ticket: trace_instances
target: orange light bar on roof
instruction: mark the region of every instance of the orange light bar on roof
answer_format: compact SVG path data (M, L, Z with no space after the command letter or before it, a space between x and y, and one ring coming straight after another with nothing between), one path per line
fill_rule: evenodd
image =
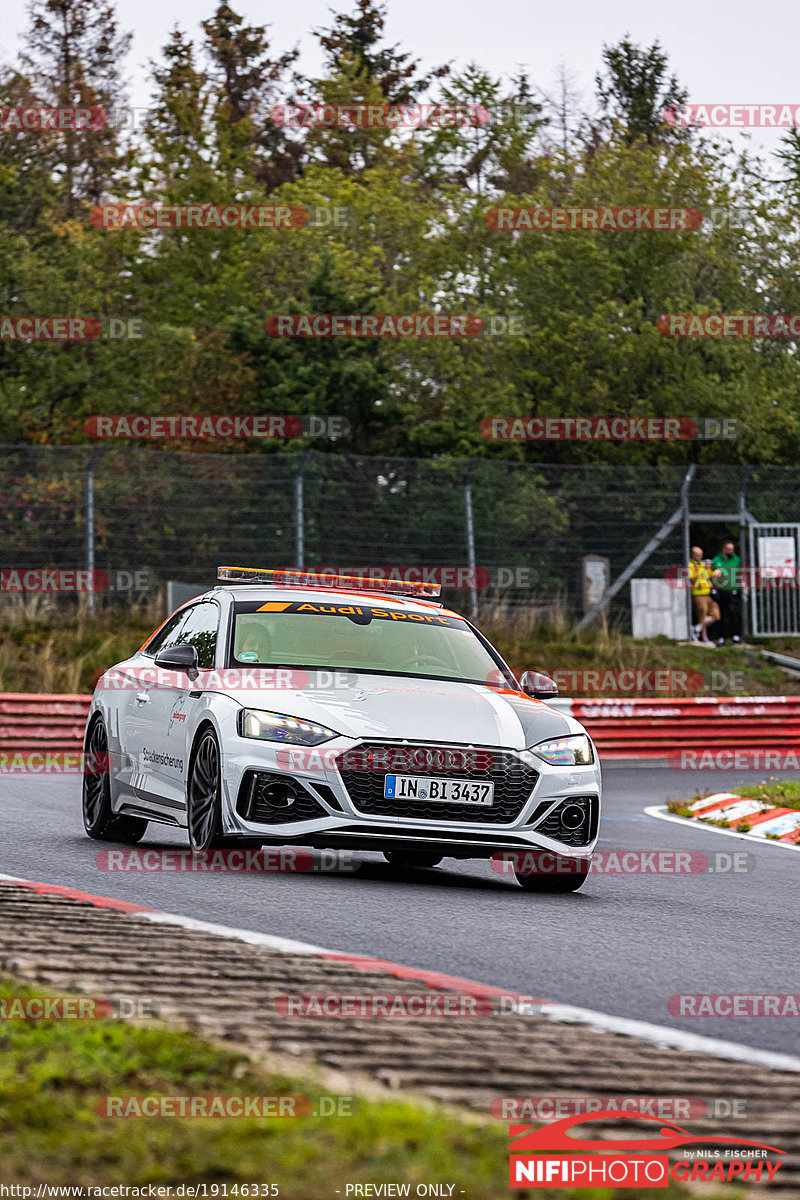
M337 588L382 593L391 593L424 597L438 597L441 593L441 585L435 583L418 581L379 579L370 576L348 575L300 569L292 570L283 569L279 570L226 566L219 566L216 578L222 581L237 583L262 584L278 586L297 586L333 589Z

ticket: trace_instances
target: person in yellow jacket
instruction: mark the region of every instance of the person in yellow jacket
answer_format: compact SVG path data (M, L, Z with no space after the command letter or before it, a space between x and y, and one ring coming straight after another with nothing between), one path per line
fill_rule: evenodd
M692 599L692 609L696 635L702 644L714 648L714 643L708 636L708 627L720 620L720 610L712 595L713 582L710 564L703 559L702 547L694 546L691 550L691 556L688 568Z

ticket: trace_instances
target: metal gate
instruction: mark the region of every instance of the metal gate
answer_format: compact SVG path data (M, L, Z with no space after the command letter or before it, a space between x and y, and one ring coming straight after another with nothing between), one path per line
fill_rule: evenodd
M800 636L800 590L798 586L798 569L800 542L800 524L773 524L749 522L749 570L745 570L744 579L749 592L750 622L751 633L756 636Z

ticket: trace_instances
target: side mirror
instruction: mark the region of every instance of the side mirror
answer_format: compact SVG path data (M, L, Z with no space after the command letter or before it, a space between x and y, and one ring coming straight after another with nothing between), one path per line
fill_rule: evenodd
M188 644L179 644L160 651L154 659L156 666L174 669L180 671L186 671L191 681L198 675L198 654L195 646Z
M558 695L558 686L552 678L540 672L531 672L525 671L520 678L520 685L523 692L527 695L540 700L546 700L554 698Z

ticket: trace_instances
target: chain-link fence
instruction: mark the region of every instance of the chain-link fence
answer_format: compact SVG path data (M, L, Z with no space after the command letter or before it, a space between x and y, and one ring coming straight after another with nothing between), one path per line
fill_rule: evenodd
M146 572L149 581L180 580L203 588L214 583L217 565L337 567L469 567L474 559L479 605L520 605L547 613L557 609L572 622L583 614L582 556L607 556L614 581L680 506L686 467L536 465L484 460L429 460L325 454L214 454L164 452L130 447L39 447L5 445L0 463L0 568L94 568L108 572ZM690 532L715 553L722 534L739 533L735 526L705 525L702 514L737 513L743 496L756 520L796 520L800 504L800 468L751 468L698 466L688 490L689 509L699 515ZM655 578L684 560L684 526L679 521L633 574ZM608 609L611 620L627 626L631 617L628 586L621 588ZM467 612L476 597L466 589L443 589L446 602Z

